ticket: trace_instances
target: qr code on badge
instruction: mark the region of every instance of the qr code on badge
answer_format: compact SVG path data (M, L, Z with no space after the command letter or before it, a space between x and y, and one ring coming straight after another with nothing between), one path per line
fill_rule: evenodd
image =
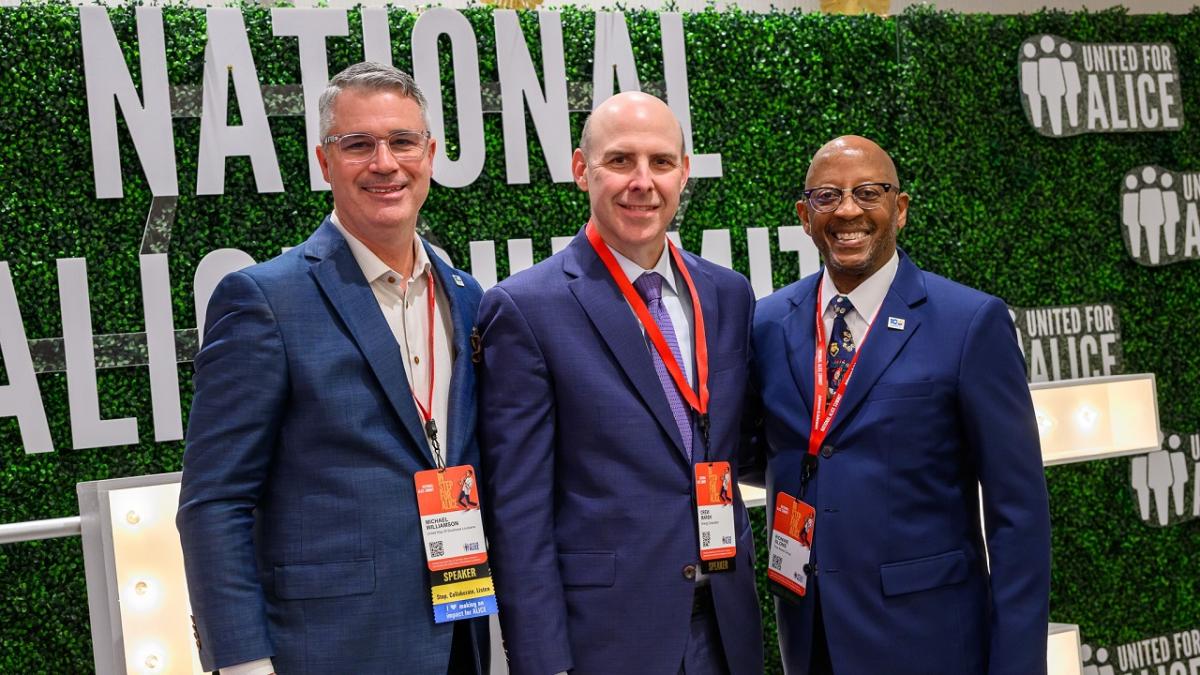
M469 552L474 551L478 551L480 548L480 542L468 542L464 544L464 550Z
M430 558L437 558L445 556L444 546L444 542L439 540L430 542Z
M711 538L712 540L711 532L705 531L701 533L702 548L707 548L711 546Z
M731 545L732 543L732 536L728 535L722 537L722 544L725 545Z
M782 570L782 557L779 555L772 555L770 565L771 568L777 570Z

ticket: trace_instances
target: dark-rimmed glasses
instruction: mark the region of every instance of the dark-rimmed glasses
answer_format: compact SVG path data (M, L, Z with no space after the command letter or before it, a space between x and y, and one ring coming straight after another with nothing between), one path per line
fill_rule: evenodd
M422 159L426 153L431 133L427 131L400 130L390 133L385 139L366 132L356 132L325 137L322 142L325 146L333 143L345 161L355 163L369 162L375 158L380 143L385 143L395 159L399 161L410 161Z
M852 188L817 187L803 191L804 199L813 210L820 213L828 213L837 210L842 202L846 193L850 193L855 203L863 210L869 210L878 208L882 205L885 195L896 186L888 183L873 182L861 184Z

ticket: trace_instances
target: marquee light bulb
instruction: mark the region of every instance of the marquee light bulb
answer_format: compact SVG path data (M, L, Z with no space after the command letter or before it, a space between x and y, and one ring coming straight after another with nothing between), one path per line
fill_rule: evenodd
M138 525L141 521L141 517L137 512L133 510L129 510L125 516L126 523L132 526Z
M152 641L143 645L137 652L133 662L142 675L156 675L167 672L169 661L166 650L162 644L156 641Z
M1043 411L1037 410L1035 414L1038 428L1041 436L1046 436L1053 430L1055 423L1052 417Z
M1085 403L1080 407L1076 413L1075 418L1078 425L1082 430L1089 431L1095 426L1101 414L1095 408L1090 405Z

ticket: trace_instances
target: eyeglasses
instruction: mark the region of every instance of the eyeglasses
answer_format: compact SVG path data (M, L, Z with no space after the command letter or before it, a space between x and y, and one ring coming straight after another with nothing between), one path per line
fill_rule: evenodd
M863 210L870 210L878 208L882 205L885 194L892 190L895 186L888 183L865 183L851 188L820 187L806 190L803 193L805 200L814 211L821 213L828 213L837 210L842 202L846 193L850 193L855 203Z
M366 132L357 132L325 137L322 142L325 145L334 144L345 161L355 163L369 162L375 158L380 143L385 143L395 159L399 161L411 161L423 158L427 150L429 141L431 135L429 131L419 131L403 130L390 133L385 139Z

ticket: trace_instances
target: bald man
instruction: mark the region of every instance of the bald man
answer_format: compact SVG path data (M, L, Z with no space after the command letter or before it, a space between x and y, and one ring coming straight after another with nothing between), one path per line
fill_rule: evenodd
M518 675L591 674L759 674L763 670L760 614L755 589L750 525L736 484L731 504L704 505L714 493L707 487L735 464L738 429L748 371L748 346L754 297L745 277L672 247L665 236L689 173L680 126L666 104L651 96L631 91L607 99L590 116L572 161L576 184L589 195L591 219L565 250L488 290L481 304L480 432L484 504L509 670Z
M782 508L815 514L809 558L787 558L790 544L772 533L772 566L775 570L779 636L786 672L812 675L875 673L926 675L931 673L1027 675L1045 673L1050 561L1048 505L1036 423L1014 329L1004 301L919 269L895 244L906 222L909 203L889 155L869 139L847 135L827 143L814 155L796 211L823 258L824 269L775 293L759 304L754 321L752 377L760 402L770 514Z

